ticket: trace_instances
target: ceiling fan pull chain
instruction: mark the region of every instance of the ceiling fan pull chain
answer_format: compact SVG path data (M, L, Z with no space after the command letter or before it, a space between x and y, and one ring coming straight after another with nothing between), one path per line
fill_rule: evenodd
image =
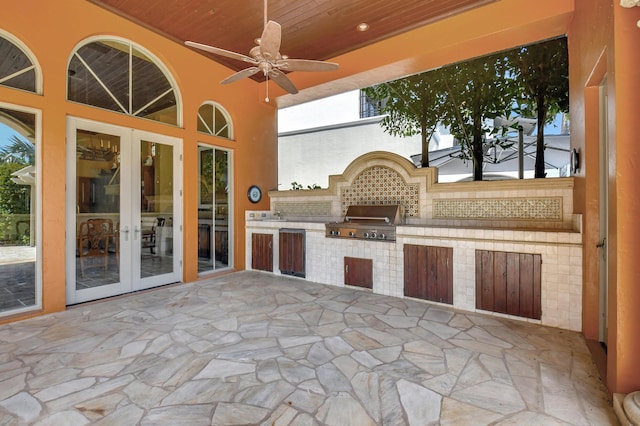
M269 87L268 83L269 79L269 74L267 73L269 72L265 73L266 81L265 80L266 88L266 96L265 100L268 104L269 101L269 97L268 88Z

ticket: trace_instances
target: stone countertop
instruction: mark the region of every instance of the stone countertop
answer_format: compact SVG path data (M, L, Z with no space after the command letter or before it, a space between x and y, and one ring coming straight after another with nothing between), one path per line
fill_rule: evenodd
M572 230L552 229L492 228L439 226L419 225L401 225L396 228L396 233L397 239L408 238L434 238L464 240L491 240L505 242L526 242L537 243L568 244L577 245L582 244L582 234Z
M245 227L250 228L271 228L275 229L284 228L289 228L314 229L322 230L324 233L326 221L293 220L279 219L258 219L256 220L247 220L245 223Z
M489 240L509 242L520 242L566 244L578 245L582 243L582 234L576 231L568 229L536 229L510 228L457 226L419 224L403 224L396 227L397 239L412 238L431 238L465 240ZM285 228L305 229L311 231L325 231L325 224L331 220L285 219L268 217L258 219L248 219L245 224L246 228L269 229L275 230Z
M537 228L533 227L529 228L520 227L516 228L494 226L450 225L421 223L395 225L398 232L409 234L417 231L415 230L429 229L436 233L440 230L485 231L493 232L498 231L510 232L545 233L556 233L581 234L578 230L563 228ZM318 218L314 219L300 218L284 218L267 217L263 218L250 218L246 219L246 224L251 226L274 227L282 227L283 224L290 224L299 227L310 226L315 227L319 225L324 225L328 223L342 223L342 219L330 218Z

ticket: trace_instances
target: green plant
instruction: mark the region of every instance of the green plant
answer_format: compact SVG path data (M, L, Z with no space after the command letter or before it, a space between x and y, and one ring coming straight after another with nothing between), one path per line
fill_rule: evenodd
M302 184L299 183L294 181L294 182L291 183L292 187L292 190L301 190L305 189ZM317 189L321 189L321 187L315 183L311 185L307 185L306 189L311 190Z

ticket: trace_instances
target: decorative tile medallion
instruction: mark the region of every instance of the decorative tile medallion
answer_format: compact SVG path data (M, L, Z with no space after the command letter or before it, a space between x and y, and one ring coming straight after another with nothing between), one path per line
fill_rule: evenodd
M343 214L346 214L347 208L351 205L379 205L400 204L403 206L406 217L417 217L419 213L419 184L407 184L401 176L395 171L387 167L381 166L373 166L362 171L353 181L351 185L342 189L341 198Z
M440 219L487 219L520 220L562 220L562 197L546 197L544 198L521 198L499 199L441 199L433 201L433 217Z

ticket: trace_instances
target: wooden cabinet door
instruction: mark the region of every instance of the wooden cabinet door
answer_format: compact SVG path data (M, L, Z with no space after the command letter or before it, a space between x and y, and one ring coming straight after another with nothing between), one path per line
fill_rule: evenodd
M303 230L297 230L291 231L281 230L279 236L279 266L281 273L301 277L305 277L305 234Z
M404 292L406 296L449 304L453 304L453 249L449 247L442 247L413 245L405 244L404 249Z
M484 310L535 319L541 319L541 255L537 254L511 253L481 250L476 250L476 308Z
M258 270L273 272L273 236L270 234L258 234L254 233L252 236L252 268Z
M372 259L362 259L360 258L344 257L344 281L345 285L349 285L373 289L373 264Z

